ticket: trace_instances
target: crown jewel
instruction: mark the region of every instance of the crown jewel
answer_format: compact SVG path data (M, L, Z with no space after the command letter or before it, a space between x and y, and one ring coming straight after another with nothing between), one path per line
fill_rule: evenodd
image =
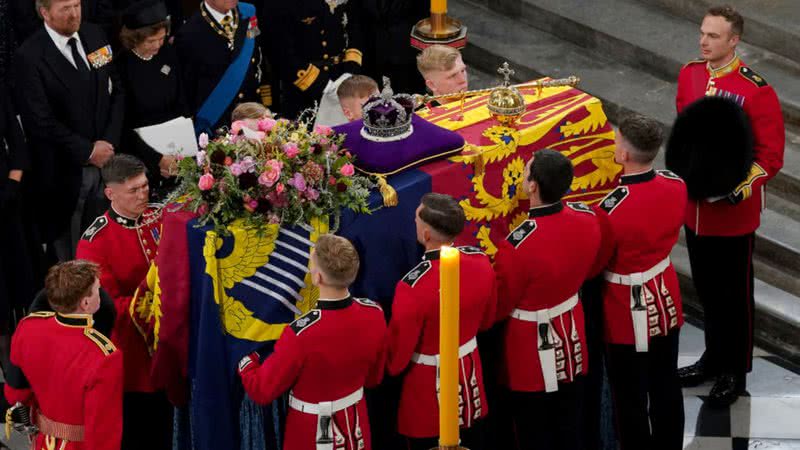
M414 109L414 101L412 96L407 94L394 94L388 77L383 77L383 89L379 96L370 99L363 108L363 126L360 134L368 140L383 142L404 139L414 131L411 122Z

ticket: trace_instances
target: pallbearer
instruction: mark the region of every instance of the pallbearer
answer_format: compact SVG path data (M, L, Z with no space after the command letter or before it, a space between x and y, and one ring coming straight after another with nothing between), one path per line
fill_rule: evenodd
M298 450L371 449L371 436L366 402L363 398L365 387L373 387L380 382L384 371L386 328L382 308L370 300L351 297L348 288L358 274L359 260L356 250L348 240L334 235L321 235L311 255L311 273L313 284L319 288L320 298L315 308L299 318L286 328L275 346L275 351L261 364L257 354L248 355L239 363L239 370L246 393L258 404L267 404L289 391L289 402L284 449Z
M38 429L30 450L120 450L122 430L123 361L121 353L108 338L93 328L92 316L99 308L100 266L85 260L74 260L51 267L45 281L45 289L48 301L55 312L35 312L21 321L12 339L11 362L20 369L15 375L6 379L5 395L10 404L23 404L9 417L16 423L28 418Z
M504 320L503 345L504 383L510 392L510 405L519 449L551 449L582 450L582 426L583 378L588 370L583 309L577 293L584 281L597 271L596 262L601 244L601 229L594 212L583 203L562 203L562 198L569 189L573 179L572 163L558 151L545 149L535 152L524 169L523 188L530 199L530 214L499 246L495 265L499 287L497 319Z
M409 449L429 450L439 446L439 416L437 367L439 348L440 298L439 287L440 247L451 244L461 232L465 223L465 215L460 205L450 196L434 193L425 194L416 212L417 239L426 249L423 260L397 284L392 310L390 326L388 370L391 375L404 374L398 417L398 431L407 438ZM481 364L475 337L479 330L484 330L492 325L495 308L495 275L488 257L477 248L460 246L460 279L459 378L460 382L459 411L462 445L472 450L484 449L483 436L483 419L488 411Z
M632 116L622 121L616 136L615 160L624 167L620 186L606 196L597 207L600 218L610 224L613 254L604 276L606 281L603 291L607 364L622 450L647 449L682 449L684 419L683 399L677 374L678 341L680 328L683 322L681 300L677 277L669 257L671 250L678 239L686 204L686 187L681 179L669 171L655 171L651 165L663 140L660 125L654 120L641 116Z

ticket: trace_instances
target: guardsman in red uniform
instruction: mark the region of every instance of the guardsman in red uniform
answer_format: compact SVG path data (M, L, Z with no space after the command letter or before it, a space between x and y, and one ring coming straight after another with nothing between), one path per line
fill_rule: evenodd
M751 370L753 342L753 282L752 255L755 231L760 224L760 213L764 206L766 182L782 168L785 139L784 124L779 102L774 90L764 79L740 60L735 50L743 30L743 17L728 6L709 9L702 23L700 44L703 58L685 65L679 75L676 103L678 113L697 99L710 95L730 98L741 105L750 120L754 136L754 162L747 178L725 199L713 202L689 200L686 211L686 235L694 284L704 309L706 352L697 364L679 370L683 386L695 386L710 377L717 377L708 400L715 404L726 405L732 403L745 388L745 375Z
M583 449L582 430L583 377L588 370L583 308L577 295L582 283L597 271L596 262L601 246L601 229L594 212L582 203L561 203L573 180L573 168L569 160L557 151L546 149L536 152L525 167L523 187L530 199L531 208L528 219L521 224L499 245L495 261L499 289L496 319L505 321L503 353L505 386L511 391L510 399L518 449Z
M398 416L398 432L407 438L409 450L428 450L438 446L439 423L438 389L439 317L439 254L442 246L451 244L464 228L465 213L456 200L449 196L436 193L428 193L423 196L415 218L418 241L425 246L426 251L422 261L407 274L397 285L392 306L392 316L389 328L389 356L387 366L390 375L403 374ZM484 425L482 419L488 411L481 361L477 346L476 334L487 329L493 324L496 304L496 279L489 258L475 247L460 247L460 328L459 332L460 382L459 404L462 445L472 450L484 449Z
M5 395L10 404L22 404L13 408L10 416L29 418L38 429L31 450L119 450L122 430L122 355L106 336L92 328L92 315L99 307L99 266L88 261L74 260L57 265L50 269L45 281L48 299L55 312L39 312L31 314L21 321L12 339L11 362L21 370L20 380L6 380ZM20 428L26 424L14 424Z
M332 450L371 449L371 437L364 388L377 386L382 379L386 354L386 324L381 307L373 301L351 297L348 288L358 274L359 262L357 251L347 239L333 235L321 235L317 241L311 257L311 273L313 284L319 288L320 298L316 307L287 326L275 346L274 352L261 363L257 354L247 355L238 366L245 391L258 404L268 404L289 391L289 409L287 417L284 450Z
M596 207L600 219L607 222L611 232L605 235L612 249L611 257L604 274L603 301L607 365L622 450L652 449L679 450L683 448L684 413L682 392L677 375L677 361L680 328L683 324L682 305L677 276L669 256L682 228L687 194L683 181L670 171L654 171L652 165L663 139L660 125L650 118L634 115L623 120L616 135L616 162L624 166L620 186L606 196Z
M133 322L129 310L131 299L144 279L157 252L161 226L160 211L148 203L149 197L149 187L143 163L134 157L120 154L111 158L101 171L106 185L105 192L111 203L110 209L102 216L98 217L85 232L78 244L77 257L95 262L101 267L101 285L113 299L116 309L116 320L111 337L115 344L124 352L124 405L125 411L124 422L123 449L137 449L141 448L164 449L171 448L172 409L163 392L157 392L150 379L151 358L144 339Z

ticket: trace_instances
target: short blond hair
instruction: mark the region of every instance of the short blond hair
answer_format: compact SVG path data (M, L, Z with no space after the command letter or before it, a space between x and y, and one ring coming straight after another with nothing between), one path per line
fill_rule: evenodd
M342 82L337 90L337 96L339 99L348 98L356 98L367 97L379 90L377 82L370 77L363 75L353 75Z
M417 67L420 73L425 77L432 71L446 71L455 68L455 61L461 56L460 51L452 47L437 44L428 47L417 56Z
M329 234L324 234L319 237L314 248L314 257L319 270L324 274L327 284L333 287L345 288L354 282L358 272L360 263L358 254L352 243L348 240L342 237Z
M237 105L231 113L231 121L234 122L239 120L250 119L258 120L271 115L271 113L265 106L260 103L254 102L245 102Z

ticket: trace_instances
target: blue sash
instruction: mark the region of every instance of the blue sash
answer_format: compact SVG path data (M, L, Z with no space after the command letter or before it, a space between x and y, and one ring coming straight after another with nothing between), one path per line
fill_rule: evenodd
M196 115L195 126L195 131L198 136L201 132L210 130L217 122L236 96L248 71L255 44L255 37L245 36L244 44L236 58L229 66L213 90L200 108ZM250 3L239 2L238 6L241 18L239 26L249 26L249 18L255 15L255 7Z

